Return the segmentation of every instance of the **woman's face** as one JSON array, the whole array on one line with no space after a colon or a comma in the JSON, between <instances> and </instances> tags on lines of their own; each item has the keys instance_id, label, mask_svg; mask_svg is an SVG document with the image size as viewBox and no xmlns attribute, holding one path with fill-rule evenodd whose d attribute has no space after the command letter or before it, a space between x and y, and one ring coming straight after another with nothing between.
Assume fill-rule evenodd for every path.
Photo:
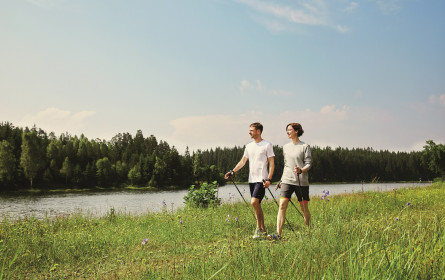
<instances>
[{"instance_id":1,"label":"woman's face","mask_svg":"<svg viewBox=\"0 0 445 280\"><path fill-rule=\"evenodd\" d=\"M295 138L297 137L297 133L291 125L290 124L287 128L287 134L289 139Z\"/></svg>"}]
</instances>

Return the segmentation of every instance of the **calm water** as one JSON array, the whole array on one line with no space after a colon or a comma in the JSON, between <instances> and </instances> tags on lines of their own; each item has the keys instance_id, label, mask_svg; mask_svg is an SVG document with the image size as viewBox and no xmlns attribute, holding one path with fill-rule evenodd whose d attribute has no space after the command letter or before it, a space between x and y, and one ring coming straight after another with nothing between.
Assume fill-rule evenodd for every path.
<instances>
[{"instance_id":1,"label":"calm water","mask_svg":"<svg viewBox=\"0 0 445 280\"><path fill-rule=\"evenodd\" d=\"M178 191L125 191L105 192L101 193L95 192L88 193L48 194L43 195L37 194L16 196L6 195L0 195L0 220L5 217L13 219L28 217L35 217L39 218L52 217L80 212L97 216L105 216L112 207L118 212L137 214L148 212L156 212L161 211L166 208L170 211L184 206L183 201L183 197L187 194L187 190L180 190ZM324 185L310 185L310 196L323 196L323 190L329 191L331 195L345 193L349 193L365 191L390 191L394 189L424 186L432 184L430 183L380 183L376 184L346 184ZM219 188L219 195L223 203L242 200L234 185L229 184ZM248 185L238 185L238 187L243 194L248 202L250 198ZM270 187L271 190L277 199L279 196L279 190L274 192L274 187ZM270 194L266 190L266 195L270 198Z\"/></svg>"}]
</instances>

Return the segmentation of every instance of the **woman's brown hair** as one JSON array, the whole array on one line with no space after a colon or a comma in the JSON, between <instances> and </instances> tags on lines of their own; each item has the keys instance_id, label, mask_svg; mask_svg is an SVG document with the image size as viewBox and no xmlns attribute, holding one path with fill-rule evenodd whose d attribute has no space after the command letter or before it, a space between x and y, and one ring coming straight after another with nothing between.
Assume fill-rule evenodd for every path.
<instances>
[{"instance_id":1,"label":"woman's brown hair","mask_svg":"<svg viewBox=\"0 0 445 280\"><path fill-rule=\"evenodd\" d=\"M300 137L302 134L303 136L304 131L301 125L302 124L296 123L289 123L286 127L286 132L288 127L288 126L292 126L293 129L297 132L297 136Z\"/></svg>"}]
</instances>

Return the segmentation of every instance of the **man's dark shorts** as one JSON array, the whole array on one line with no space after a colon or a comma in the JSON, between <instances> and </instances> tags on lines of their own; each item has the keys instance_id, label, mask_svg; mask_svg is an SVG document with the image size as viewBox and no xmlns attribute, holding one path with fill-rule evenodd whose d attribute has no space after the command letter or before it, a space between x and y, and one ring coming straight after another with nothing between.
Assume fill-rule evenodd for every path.
<instances>
[{"instance_id":1,"label":"man's dark shorts","mask_svg":"<svg viewBox=\"0 0 445 280\"><path fill-rule=\"evenodd\" d=\"M258 198L260 203L262 203L261 202L265 195L265 189L262 182L259 182L255 183L249 183L251 197L254 198L252 197Z\"/></svg>"},{"instance_id":2,"label":"man's dark shorts","mask_svg":"<svg viewBox=\"0 0 445 280\"><path fill-rule=\"evenodd\" d=\"M299 186L282 183L281 186L281 191L280 196L284 198L290 199L294 191L300 203L302 200L309 201L310 201L309 196L309 186Z\"/></svg>"}]
</instances>

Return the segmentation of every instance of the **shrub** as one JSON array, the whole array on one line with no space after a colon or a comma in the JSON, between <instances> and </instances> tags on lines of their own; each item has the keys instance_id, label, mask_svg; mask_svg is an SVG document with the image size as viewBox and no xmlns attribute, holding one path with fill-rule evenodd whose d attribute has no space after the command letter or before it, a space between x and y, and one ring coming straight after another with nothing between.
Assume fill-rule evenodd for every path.
<instances>
[{"instance_id":1,"label":"shrub","mask_svg":"<svg viewBox=\"0 0 445 280\"><path fill-rule=\"evenodd\" d=\"M218 205L221 200L217 195L218 191L218 184L215 180L213 183L203 183L198 190L195 185L191 186L187 195L184 196L185 204L192 207L200 207L205 208L211 205Z\"/></svg>"}]
</instances>

